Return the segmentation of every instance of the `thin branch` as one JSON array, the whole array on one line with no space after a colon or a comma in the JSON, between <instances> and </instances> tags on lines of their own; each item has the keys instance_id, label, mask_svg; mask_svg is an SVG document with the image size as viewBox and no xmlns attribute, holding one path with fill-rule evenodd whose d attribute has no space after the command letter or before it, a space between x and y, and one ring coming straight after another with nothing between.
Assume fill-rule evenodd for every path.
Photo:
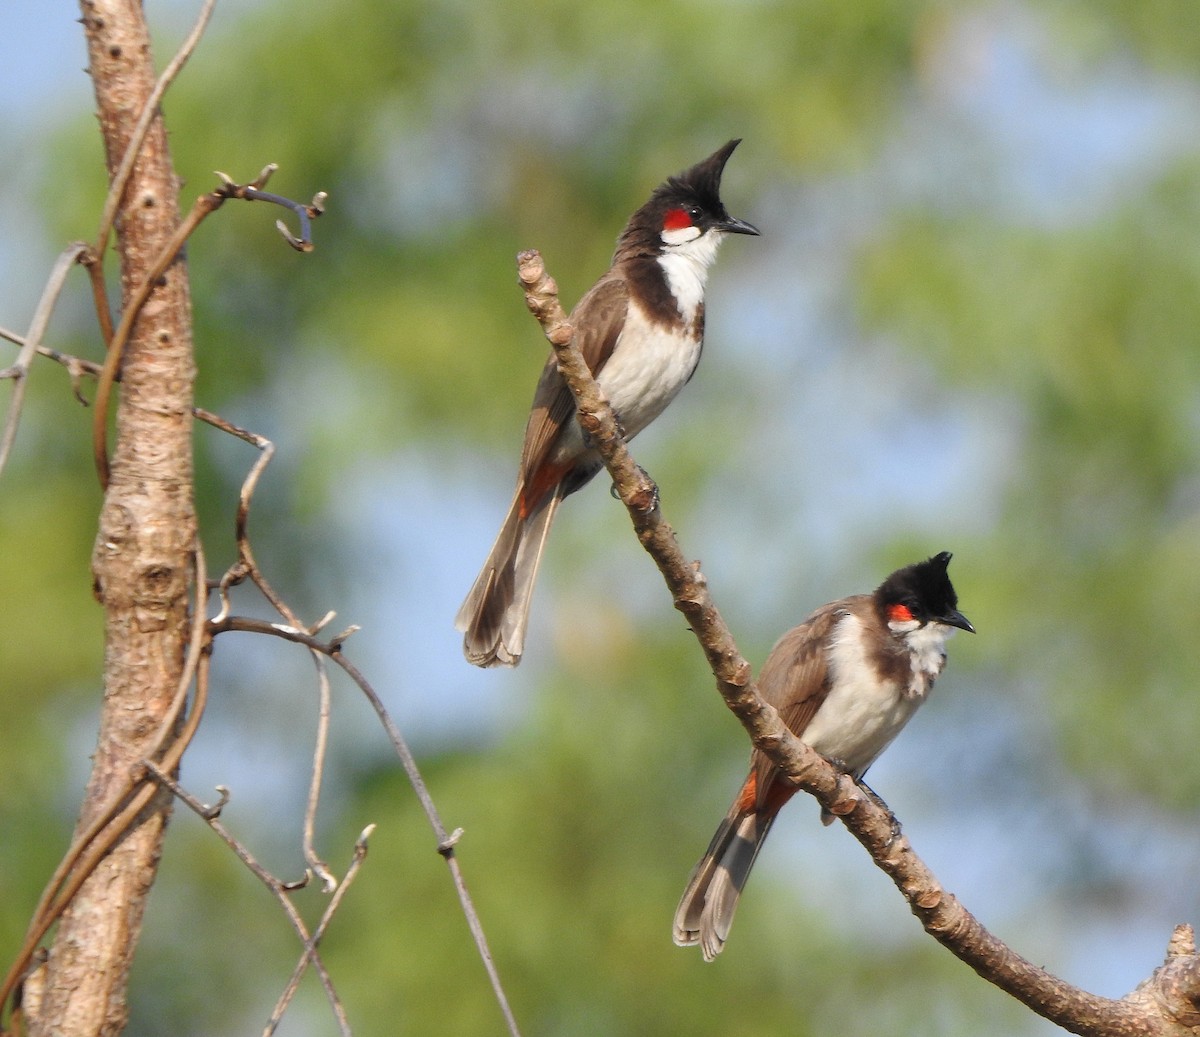
<instances>
[{"instance_id":1,"label":"thin branch","mask_svg":"<svg viewBox=\"0 0 1200 1037\"><path fill-rule=\"evenodd\" d=\"M102 489L107 489L109 477L107 446L108 399L119 370L126 345L139 315L161 278L175 261L181 249L203 220L230 199L265 201L295 209L301 204L277 196L263 193L260 189L277 167L273 164L267 166L250 185L238 185L223 173L216 174L222 181L221 186L197 199L189 213L179 224L150 267L144 279L133 292L112 337L98 380L95 411L93 419L93 456ZM306 210L310 216L321 215L325 198L322 192ZM284 235L295 248L295 240L285 231Z\"/></svg>"},{"instance_id":2,"label":"thin branch","mask_svg":"<svg viewBox=\"0 0 1200 1037\"><path fill-rule=\"evenodd\" d=\"M1026 961L983 927L940 883L911 847L887 807L863 794L852 781L804 744L783 725L776 711L761 700L747 664L711 599L697 563L689 563L660 512L657 488L630 456L610 406L571 339L574 333L538 252L531 250L518 255L518 274L525 291L527 304L552 344L561 371L576 400L580 425L603 459L645 549L654 560L707 657L726 705L741 721L756 748L765 753L792 780L840 818L881 869L891 877L928 933L984 977L1041 1015L1072 1032L1100 1037L1125 1037L1133 1033L1172 1032L1164 1028L1149 1028L1147 1010L1129 999L1115 1000L1099 997L1071 985ZM1200 975L1193 971L1191 989L1184 992L1193 1009L1200 994ZM1161 1008L1153 1016L1162 1022Z\"/></svg>"},{"instance_id":3,"label":"thin branch","mask_svg":"<svg viewBox=\"0 0 1200 1037\"><path fill-rule=\"evenodd\" d=\"M269 635L303 645L328 657L344 671L366 697L379 718L415 792L437 839L437 851L447 861L462 908L511 1036L519 1037L519 1030L499 977L484 931L463 876L454 849L462 831L447 832L414 758L401 732L369 681L343 654L342 645L349 632L343 632L328 642L322 642L311 633L296 626L225 614L208 624L213 637L228 630Z\"/></svg>"},{"instance_id":4,"label":"thin branch","mask_svg":"<svg viewBox=\"0 0 1200 1037\"><path fill-rule=\"evenodd\" d=\"M448 834L406 741L372 686L342 652L344 641L359 628L352 626L323 643L315 635L333 619L333 612L306 628L268 583L256 564L248 536L249 511L258 481L274 453L273 444L265 437L245 430L207 412L197 412L206 421L256 447L262 454L242 484L236 522L238 560L219 581L220 611L209 624L212 637L229 629L281 637L307 647L316 659L327 656L346 672L368 699L380 719L437 838L437 849L447 862L465 916L494 993L512 1037L519 1037L518 1027L502 985L482 927L453 848L462 830ZM305 822L305 854L311 865L319 860L312 848L312 830L323 765L328 719L328 685L324 668L318 667L321 684L317 745L314 752L314 767ZM280 624L231 616L230 588L248 577L286 621Z\"/></svg>"},{"instance_id":5,"label":"thin branch","mask_svg":"<svg viewBox=\"0 0 1200 1037\"><path fill-rule=\"evenodd\" d=\"M266 437L238 426L211 412L197 409L197 416L214 427L246 442L260 451L260 457L251 468L241 486L235 521L235 537L239 560L221 580L222 600L222 615L227 613L229 608L228 589L249 577L274 609L290 624L298 627L303 625L281 596L277 594L262 574L253 555L248 533L250 508L259 480L273 458L275 451L274 444Z\"/></svg>"},{"instance_id":6,"label":"thin branch","mask_svg":"<svg viewBox=\"0 0 1200 1037\"><path fill-rule=\"evenodd\" d=\"M121 161L111 181L94 245L82 259L90 278L94 305L100 326L102 338L107 348L113 336L112 318L105 283L103 258L122 198L151 124L156 115L162 98L198 45L210 19L216 0L205 0L192 31L158 78L144 105L132 132Z\"/></svg>"},{"instance_id":7,"label":"thin branch","mask_svg":"<svg viewBox=\"0 0 1200 1037\"><path fill-rule=\"evenodd\" d=\"M158 78L144 105L130 137L120 164L112 179L101 217L93 251L96 257L102 257L106 249L119 206L151 123L158 113L158 107L167 90L177 77L200 42L215 7L216 0L204 0L195 25L174 56Z\"/></svg>"},{"instance_id":8,"label":"thin branch","mask_svg":"<svg viewBox=\"0 0 1200 1037\"><path fill-rule=\"evenodd\" d=\"M318 715L311 776L303 825L302 845L305 859L309 866L322 881L324 893L329 894L338 888L338 882L328 866L317 853L315 847L315 826L323 778L331 715L331 696L330 683L324 659L317 653L311 652L317 672L318 688Z\"/></svg>"},{"instance_id":9,"label":"thin branch","mask_svg":"<svg viewBox=\"0 0 1200 1037\"><path fill-rule=\"evenodd\" d=\"M225 574L219 584L221 596L221 616L227 614L230 606L228 593L231 586L249 577L281 616L291 625L301 626L299 619L264 578L253 556L248 534L248 525L251 502L259 480L274 455L274 446L269 439L240 427L211 412L196 409L197 416L211 425L256 447L261 454L244 480L240 490L235 525L238 560ZM323 657L319 653L311 652L318 678L318 714L312 769L303 828L303 853L308 864L322 881L325 894L337 888L337 880L315 849L315 828L329 735L331 703L328 675ZM330 619L331 615L311 630L313 634Z\"/></svg>"},{"instance_id":10,"label":"thin branch","mask_svg":"<svg viewBox=\"0 0 1200 1037\"><path fill-rule=\"evenodd\" d=\"M219 814L229 800L228 789L218 786L219 802L215 807L208 807L185 790L165 771L149 760L144 763L149 774L200 817L226 844L238 858L272 894L280 904L305 948L305 961L311 961L321 981L342 1034L349 1036L351 1031L341 1002L326 968L317 951L313 940L303 919L288 893L304 886L307 882L284 882L267 871L250 852L219 820Z\"/></svg>"},{"instance_id":11,"label":"thin branch","mask_svg":"<svg viewBox=\"0 0 1200 1037\"><path fill-rule=\"evenodd\" d=\"M14 380L13 394L0 445L0 474L4 470L16 436L22 410L29 369L38 350L70 269L87 249L85 243L77 242L65 249L55 262L27 332L20 342L20 351L14 364L0 371L0 379L9 378ZM21 337L5 332L4 337L16 342Z\"/></svg>"},{"instance_id":12,"label":"thin branch","mask_svg":"<svg viewBox=\"0 0 1200 1037\"><path fill-rule=\"evenodd\" d=\"M309 963L315 960L316 949L343 898L356 877L367 854L369 838L376 826L372 823L364 829L356 842L352 860L340 884L337 888L310 939L306 941L304 950L263 1031L263 1037L268 1037L275 1032L286 1010L299 986L300 981Z\"/></svg>"},{"instance_id":13,"label":"thin branch","mask_svg":"<svg viewBox=\"0 0 1200 1037\"><path fill-rule=\"evenodd\" d=\"M85 374L97 377L103 365L42 345L37 345L36 354L52 360L66 368L71 378L72 389L77 401L87 407L89 402L82 394L80 385ZM25 337L0 326L0 339L6 339L20 347L25 345Z\"/></svg>"}]
</instances>

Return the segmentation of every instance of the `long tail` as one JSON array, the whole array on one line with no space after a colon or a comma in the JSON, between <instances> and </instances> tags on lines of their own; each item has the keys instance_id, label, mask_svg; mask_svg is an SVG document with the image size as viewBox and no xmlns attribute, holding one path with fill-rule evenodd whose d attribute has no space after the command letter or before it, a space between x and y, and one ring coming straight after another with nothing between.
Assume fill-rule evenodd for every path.
<instances>
[{"instance_id":1,"label":"long tail","mask_svg":"<svg viewBox=\"0 0 1200 1037\"><path fill-rule=\"evenodd\" d=\"M521 516L522 487L518 486L512 504L486 562L455 618L455 627L464 633L464 653L468 661L481 667L516 666L521 658L531 599L546 538L563 495L558 487L548 497L545 504L529 515Z\"/></svg>"},{"instance_id":2,"label":"long tail","mask_svg":"<svg viewBox=\"0 0 1200 1037\"><path fill-rule=\"evenodd\" d=\"M716 832L706 852L693 871L675 914L673 929L674 942L680 946L700 945L705 961L712 961L722 950L729 933L741 893L779 809L756 809L753 802L753 772Z\"/></svg>"}]
</instances>

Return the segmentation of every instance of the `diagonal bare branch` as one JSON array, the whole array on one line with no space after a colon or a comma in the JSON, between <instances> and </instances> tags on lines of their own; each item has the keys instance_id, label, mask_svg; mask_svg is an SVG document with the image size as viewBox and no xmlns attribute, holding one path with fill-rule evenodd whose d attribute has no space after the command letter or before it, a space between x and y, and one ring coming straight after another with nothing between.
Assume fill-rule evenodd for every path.
<instances>
[{"instance_id":1,"label":"diagonal bare branch","mask_svg":"<svg viewBox=\"0 0 1200 1037\"><path fill-rule=\"evenodd\" d=\"M740 719L752 741L798 785L838 817L896 885L927 932L984 978L1061 1027L1093 1037L1131 1037L1135 1034L1184 1034L1175 1017L1194 1020L1200 1000L1200 970L1191 944L1190 957L1175 955L1148 982L1159 996L1113 1000L1087 993L1027 961L988 931L946 890L915 852L887 807L865 795L850 779L801 742L782 723L776 711L760 699L746 662L712 601L698 563L689 563L660 511L656 486L631 458L611 408L572 340L573 331L540 255L532 249L518 255L518 274L528 306L553 346L560 369L575 398L580 424L602 457L642 543L659 568L679 610L684 613L708 659L726 706Z\"/></svg>"}]
</instances>

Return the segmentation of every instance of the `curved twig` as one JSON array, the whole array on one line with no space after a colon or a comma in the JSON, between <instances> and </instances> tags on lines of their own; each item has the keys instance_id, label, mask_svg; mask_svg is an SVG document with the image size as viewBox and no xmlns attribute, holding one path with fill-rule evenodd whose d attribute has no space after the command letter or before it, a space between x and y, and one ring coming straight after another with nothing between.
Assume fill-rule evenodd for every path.
<instances>
[{"instance_id":1,"label":"curved twig","mask_svg":"<svg viewBox=\"0 0 1200 1037\"><path fill-rule=\"evenodd\" d=\"M119 166L111 179L110 188L104 205L93 251L96 257L103 257L121 200L151 123L158 112L158 107L167 90L180 73L202 38L215 7L216 0L204 0L196 22L188 36L158 78L144 105L133 130Z\"/></svg>"},{"instance_id":2,"label":"curved twig","mask_svg":"<svg viewBox=\"0 0 1200 1037\"><path fill-rule=\"evenodd\" d=\"M221 186L197 198L187 216L182 220L149 269L146 276L132 294L111 339L98 379L95 410L93 418L93 457L102 489L107 489L109 474L107 446L108 399L119 371L125 348L138 317L160 279L175 261L184 245L201 222L230 199L267 201L293 208L300 205L275 195L267 195L257 190L277 168L274 164L266 166L256 181L249 185L238 185L222 172L216 174L222 181ZM316 196L323 204L307 207L308 214L314 216L323 212L324 192ZM311 251L311 241L308 246L299 251Z\"/></svg>"}]
</instances>

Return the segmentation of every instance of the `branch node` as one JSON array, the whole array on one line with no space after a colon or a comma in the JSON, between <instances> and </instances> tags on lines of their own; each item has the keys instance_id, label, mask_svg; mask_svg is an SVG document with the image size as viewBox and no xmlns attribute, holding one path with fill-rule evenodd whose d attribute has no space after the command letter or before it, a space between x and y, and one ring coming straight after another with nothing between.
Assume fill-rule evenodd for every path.
<instances>
[{"instance_id":1,"label":"branch node","mask_svg":"<svg viewBox=\"0 0 1200 1037\"><path fill-rule=\"evenodd\" d=\"M219 818L224 808L229 802L231 798L231 792L229 788L223 785L216 785L214 790L218 792L218 799L216 803L211 805L205 805L199 815L206 821L211 821Z\"/></svg>"},{"instance_id":2,"label":"branch node","mask_svg":"<svg viewBox=\"0 0 1200 1037\"><path fill-rule=\"evenodd\" d=\"M70 377L70 382L73 394L80 404L86 407L90 405L88 400L82 392L82 382L85 375L90 373L78 357L71 356L64 360Z\"/></svg>"},{"instance_id":3,"label":"branch node","mask_svg":"<svg viewBox=\"0 0 1200 1037\"><path fill-rule=\"evenodd\" d=\"M931 910L939 906L943 900L943 890L940 888L931 888L920 894L914 898L913 903L918 907L924 910Z\"/></svg>"},{"instance_id":4,"label":"branch node","mask_svg":"<svg viewBox=\"0 0 1200 1037\"><path fill-rule=\"evenodd\" d=\"M278 169L278 165L272 162L264 166L258 177L248 185L255 189L260 189L264 187L271 177Z\"/></svg>"},{"instance_id":5,"label":"branch node","mask_svg":"<svg viewBox=\"0 0 1200 1037\"><path fill-rule=\"evenodd\" d=\"M455 829L441 842L437 845L437 852L444 857L449 857L453 855L455 847L464 834L464 829L460 827Z\"/></svg>"}]
</instances>

